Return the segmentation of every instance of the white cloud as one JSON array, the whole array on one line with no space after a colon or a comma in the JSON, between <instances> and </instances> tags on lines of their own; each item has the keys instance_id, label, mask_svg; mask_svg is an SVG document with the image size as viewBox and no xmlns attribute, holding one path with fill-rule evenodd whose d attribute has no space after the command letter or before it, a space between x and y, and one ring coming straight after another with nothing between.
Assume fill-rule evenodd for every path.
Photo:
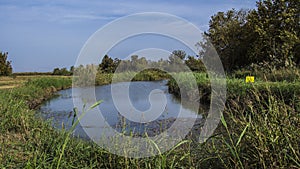
<instances>
[{"instance_id":1,"label":"white cloud","mask_svg":"<svg viewBox=\"0 0 300 169\"><path fill-rule=\"evenodd\" d=\"M79 21L84 20L112 20L116 18L117 17L109 16L101 16L89 14L68 14L64 16L63 15L63 19L68 20L75 20Z\"/></svg>"}]
</instances>

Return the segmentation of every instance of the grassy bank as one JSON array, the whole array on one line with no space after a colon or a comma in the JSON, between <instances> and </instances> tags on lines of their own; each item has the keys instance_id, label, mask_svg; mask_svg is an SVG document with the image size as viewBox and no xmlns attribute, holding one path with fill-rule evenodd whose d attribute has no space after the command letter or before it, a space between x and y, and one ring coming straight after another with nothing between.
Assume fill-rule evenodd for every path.
<instances>
[{"instance_id":1,"label":"grassy bank","mask_svg":"<svg viewBox=\"0 0 300 169\"><path fill-rule=\"evenodd\" d=\"M0 168L10 168L25 167L26 162L32 158L36 153L37 144L41 143L42 139L41 134L47 134L40 131L56 133L45 123L35 118L35 112L31 108L35 107L44 100L51 97L54 92L59 89L66 88L71 86L71 82L70 78L49 77L49 78L32 79L26 82L20 87L7 90L0 90L0 125L1 133L0 140L1 144L0 163ZM51 139L45 136L45 139Z\"/></svg>"},{"instance_id":2,"label":"grassy bank","mask_svg":"<svg viewBox=\"0 0 300 169\"><path fill-rule=\"evenodd\" d=\"M263 80L259 79L254 83L245 83L245 79L227 78L227 97L225 110L223 114L224 119L212 138L211 138L204 144L195 149L195 155L201 151L205 151L198 160L203 162L202 164L210 166L222 166L226 168L300 168L300 137L300 82L293 79L293 83L284 81ZM195 76L199 90L199 94L202 96L201 100L206 103L210 103L210 95L211 91L209 79L205 74L197 73ZM180 96L178 84L172 79L169 82L169 90L176 95ZM182 74L179 83L187 83L184 74Z\"/></svg>"},{"instance_id":3,"label":"grassy bank","mask_svg":"<svg viewBox=\"0 0 300 169\"><path fill-rule=\"evenodd\" d=\"M286 101L284 103L293 102L297 100L293 100L299 96L300 96L300 80L291 82L285 81L267 81L259 79L256 79L255 83L246 83L244 78L226 78L227 96L227 100L249 98L254 98L253 92L259 93L265 96L266 101L268 97L267 93L269 93L277 98L277 99ZM210 102L210 96L211 90L210 79L206 74L202 73L195 73L194 76L196 80L200 95L203 102L208 103ZM169 91L177 96L180 96L180 91L179 87L174 79L171 79L168 84L169 86ZM186 77L185 73L181 73L175 76L179 77L178 83L188 84L184 86L189 90L189 86L190 81Z\"/></svg>"}]
</instances>

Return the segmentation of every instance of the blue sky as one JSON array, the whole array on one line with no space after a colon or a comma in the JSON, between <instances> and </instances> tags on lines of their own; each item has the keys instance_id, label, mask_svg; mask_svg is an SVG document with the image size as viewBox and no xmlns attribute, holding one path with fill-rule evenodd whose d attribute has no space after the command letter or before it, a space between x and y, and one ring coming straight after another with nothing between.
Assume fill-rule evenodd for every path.
<instances>
[{"instance_id":1,"label":"blue sky","mask_svg":"<svg viewBox=\"0 0 300 169\"><path fill-rule=\"evenodd\" d=\"M96 31L103 26L117 18L136 13L145 12L162 12L172 14L183 18L196 25L199 29L204 31L208 29L208 23L212 15L219 11L225 11L233 8L238 9L242 8L246 9L255 8L255 0L214 0L210 1L204 0L185 1L173 0L163 1L155 0L143 1L134 0L130 1L120 0L75 0L71 1L63 0L0 0L0 51L4 51L9 53L9 60L12 60L12 64L15 72L41 71L42 72L52 71L56 67L69 67L75 64L78 55L81 49L90 36ZM121 58L130 53L135 53L131 47L135 45L136 41L132 41L131 44L124 45L116 50L111 52L112 57L117 57Z\"/></svg>"}]
</instances>

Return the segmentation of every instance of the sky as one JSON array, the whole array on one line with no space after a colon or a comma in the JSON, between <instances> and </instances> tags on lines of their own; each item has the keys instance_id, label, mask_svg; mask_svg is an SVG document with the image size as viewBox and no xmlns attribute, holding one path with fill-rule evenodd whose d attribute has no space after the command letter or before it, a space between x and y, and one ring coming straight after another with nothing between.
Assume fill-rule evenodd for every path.
<instances>
[{"instance_id":1,"label":"sky","mask_svg":"<svg viewBox=\"0 0 300 169\"><path fill-rule=\"evenodd\" d=\"M136 13L149 12L162 12L178 16L192 23L199 29L203 31L207 31L210 17L220 11L226 11L233 8L238 9L254 9L256 4L254 0L193 0L189 1L175 0L168 0L164 1L154 0L132 0L128 1L122 0L55 0L0 0L0 51L9 53L9 60L12 60L13 72L47 72L51 71L55 68L69 67L75 64L77 58L82 48L86 42L97 30L119 18ZM142 54L142 50L133 48L147 40L146 47L151 48L157 48L158 44L162 45L162 50L155 50L162 53L170 45L166 45L170 39L159 37L146 35L143 37L138 37L134 40L128 40L126 44L120 44L107 54L114 58L117 57L121 59L135 53ZM119 31L126 28L122 27ZM178 44L174 43L175 48ZM144 23L149 21L140 21Z\"/></svg>"}]
</instances>

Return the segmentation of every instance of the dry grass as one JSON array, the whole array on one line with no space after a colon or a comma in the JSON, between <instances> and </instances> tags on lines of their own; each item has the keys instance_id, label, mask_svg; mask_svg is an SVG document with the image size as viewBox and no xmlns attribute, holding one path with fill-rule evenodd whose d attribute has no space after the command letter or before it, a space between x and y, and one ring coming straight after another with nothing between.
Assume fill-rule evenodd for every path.
<instances>
[{"instance_id":1,"label":"dry grass","mask_svg":"<svg viewBox=\"0 0 300 169\"><path fill-rule=\"evenodd\" d=\"M15 77L0 77L0 89L7 89L16 87L22 85L26 80L25 81L24 77L20 78L19 77L13 78Z\"/></svg>"},{"instance_id":2,"label":"dry grass","mask_svg":"<svg viewBox=\"0 0 300 169\"><path fill-rule=\"evenodd\" d=\"M45 75L31 75L26 76L18 76L12 77L4 76L0 76L0 90L3 89L9 89L21 86L30 79L35 79L45 77L63 77L65 76L61 76Z\"/></svg>"}]
</instances>

